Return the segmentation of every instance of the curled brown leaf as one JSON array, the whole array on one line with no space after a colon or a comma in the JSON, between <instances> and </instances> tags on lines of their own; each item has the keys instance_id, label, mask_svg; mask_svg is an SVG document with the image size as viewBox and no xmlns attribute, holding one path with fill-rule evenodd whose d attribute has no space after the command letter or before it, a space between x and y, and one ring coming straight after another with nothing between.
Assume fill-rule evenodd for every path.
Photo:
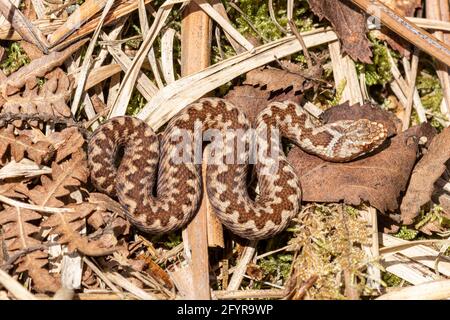
<instances>
[{"instance_id":1,"label":"curled brown leaf","mask_svg":"<svg viewBox=\"0 0 450 320\"><path fill-rule=\"evenodd\" d=\"M411 178L407 191L402 201L401 210L402 219L404 224L409 224L413 223L423 205L430 201L434 188L434 184L446 169L446 163L450 158L450 128L445 128L440 134L433 138L427 152L417 164L414 169Z\"/></svg>"}]
</instances>

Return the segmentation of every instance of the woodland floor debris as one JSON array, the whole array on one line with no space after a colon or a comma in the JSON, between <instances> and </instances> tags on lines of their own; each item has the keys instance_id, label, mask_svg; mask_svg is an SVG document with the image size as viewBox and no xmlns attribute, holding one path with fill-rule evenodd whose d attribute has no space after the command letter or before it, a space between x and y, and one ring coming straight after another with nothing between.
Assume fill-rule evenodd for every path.
<instances>
[{"instance_id":1,"label":"woodland floor debris","mask_svg":"<svg viewBox=\"0 0 450 320\"><path fill-rule=\"evenodd\" d=\"M348 0L299 0L292 9L283 1L253 0L198 2L214 32L207 44L213 65L190 75L180 75L190 61L183 61L180 50L184 5L171 2L140 0L116 0L106 15L92 54L91 71L83 75L82 68L90 38L99 24L107 1L86 0L76 4L69 0L42 2L42 9L27 0L13 10L14 14L0 18L0 206L0 295L12 299L49 299L56 293L79 299L175 299L191 288L180 277L196 270L185 268L189 253L180 231L160 236L147 235L130 226L118 201L97 192L89 181L89 169L86 163L86 143L90 133L112 113L129 113L146 120L156 129L160 128L178 111L208 92L224 97L242 109L252 121L269 102L288 100L313 104L325 123L345 119L369 118L387 124L390 138L379 152L350 163L328 163L287 144L285 150L296 169L303 188L302 210L289 229L272 239L248 243L218 228L222 240L208 248L206 260L201 267L210 271L206 289L213 299L341 299L404 298L411 294L418 298L448 298L448 260L439 270L439 260L449 257L447 240L450 235L450 186L448 125L450 121L448 68L423 51L416 56L417 80L414 75L414 48L397 33L384 28L368 31L367 13ZM418 1L383 1L385 4L424 26L432 26L436 36L449 44L448 17L431 12L434 6L444 6L447 0L426 0L422 10ZM333 73L339 72L330 57L330 46L338 39L340 43L333 54L353 59L346 67L355 74L355 81L335 83ZM345 89L367 99L363 104L351 105L340 100ZM77 83L87 82L80 92L79 103L71 110ZM363 212L378 212L378 221L369 222ZM0 0L0 13L12 7L10 0ZM385 293L407 281L408 287L394 293ZM411 247L396 247L400 238L410 241ZM371 279L370 267L381 269L381 275ZM298 36L303 39L310 55L302 52ZM380 231L380 244L373 237L373 225ZM301 33L292 35L289 19ZM369 257L366 248L378 249ZM409 118L408 103L414 107ZM431 15L433 20L416 18ZM402 130L402 120L410 129ZM425 252L429 255L426 259L418 258Z\"/></svg>"}]
</instances>

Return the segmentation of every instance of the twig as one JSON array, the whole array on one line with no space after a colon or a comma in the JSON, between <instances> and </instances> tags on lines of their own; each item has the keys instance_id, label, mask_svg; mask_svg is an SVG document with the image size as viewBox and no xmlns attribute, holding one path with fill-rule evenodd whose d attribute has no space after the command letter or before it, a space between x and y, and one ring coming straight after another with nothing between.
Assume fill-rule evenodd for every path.
<instances>
[{"instance_id":1,"label":"twig","mask_svg":"<svg viewBox=\"0 0 450 320\"><path fill-rule=\"evenodd\" d=\"M377 300L430 300L445 299L450 296L450 280L439 280L437 281L433 281L414 286L404 288L397 291L391 292L383 295L377 298Z\"/></svg>"},{"instance_id":2,"label":"twig","mask_svg":"<svg viewBox=\"0 0 450 320\"><path fill-rule=\"evenodd\" d=\"M291 29L291 30L300 43L303 50L303 52L307 61L308 69L312 69L313 67L313 63L310 55L302 36L301 35L296 26L294 21L293 20L289 20L288 23Z\"/></svg>"},{"instance_id":3,"label":"twig","mask_svg":"<svg viewBox=\"0 0 450 320\"><path fill-rule=\"evenodd\" d=\"M437 59L443 62L448 66L450 65L450 47L446 44L440 41L424 30L413 23L408 21L401 15L395 12L379 1L375 0L351 0L351 2L357 5L366 12L375 10L379 16L380 21L390 29L397 34Z\"/></svg>"},{"instance_id":4,"label":"twig","mask_svg":"<svg viewBox=\"0 0 450 320\"><path fill-rule=\"evenodd\" d=\"M412 59L410 76L409 85L409 89L407 97L405 113L403 119L403 124L402 129L405 130L409 127L410 120L412 109L414 95L416 86L415 85L417 75L419 58L419 50L415 47Z\"/></svg>"},{"instance_id":5,"label":"twig","mask_svg":"<svg viewBox=\"0 0 450 320\"><path fill-rule=\"evenodd\" d=\"M213 291L213 295L218 299L222 300L241 299L273 299L282 298L287 294L286 290L272 289L268 290L235 290L231 291L227 290L219 290Z\"/></svg>"},{"instance_id":6,"label":"twig","mask_svg":"<svg viewBox=\"0 0 450 320\"><path fill-rule=\"evenodd\" d=\"M21 300L38 300L35 296L26 290L23 286L10 276L4 271L0 269L0 284L5 287L8 291L18 299Z\"/></svg>"},{"instance_id":7,"label":"twig","mask_svg":"<svg viewBox=\"0 0 450 320\"><path fill-rule=\"evenodd\" d=\"M211 20L207 14L199 9L203 6L203 10L211 10L218 14L209 4L204 3L190 2L184 10L181 29L181 48L182 53L181 62L181 70L182 76L186 76L202 70L209 66L211 54L210 50L211 36L210 31ZM206 192L204 192L202 201L199 210L188 226L183 232L183 242L191 256L188 260L191 273L192 286L193 292L189 293L189 298L211 300L209 278L208 244L207 233L207 201ZM207 157L208 151L205 151L204 158ZM218 15L221 19L225 20L222 16ZM204 165L203 171L207 169Z\"/></svg>"},{"instance_id":8,"label":"twig","mask_svg":"<svg viewBox=\"0 0 450 320\"><path fill-rule=\"evenodd\" d=\"M246 271L247 270L247 266L253 258L254 254L255 254L256 250L257 241L250 241L250 243L245 247L243 251L240 259L236 267L227 289L229 291L238 290L243 279Z\"/></svg>"},{"instance_id":9,"label":"twig","mask_svg":"<svg viewBox=\"0 0 450 320\"><path fill-rule=\"evenodd\" d=\"M70 208L59 208L43 206L40 206L29 204L15 200L14 200L3 195L0 195L0 202L3 202L11 206L27 209L28 209L40 212L53 213L75 212L74 209Z\"/></svg>"},{"instance_id":10,"label":"twig","mask_svg":"<svg viewBox=\"0 0 450 320\"><path fill-rule=\"evenodd\" d=\"M6 271L10 269L14 266L15 261L16 261L20 258L34 251L47 249L49 246L49 244L43 244L36 246L32 247L28 247L21 250L8 258L0 267L2 270Z\"/></svg>"}]
</instances>

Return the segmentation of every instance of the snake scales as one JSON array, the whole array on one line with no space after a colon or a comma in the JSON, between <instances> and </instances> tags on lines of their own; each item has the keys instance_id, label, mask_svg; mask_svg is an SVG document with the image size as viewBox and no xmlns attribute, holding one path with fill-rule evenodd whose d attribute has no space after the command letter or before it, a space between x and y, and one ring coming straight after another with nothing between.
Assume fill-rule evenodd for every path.
<instances>
[{"instance_id":1,"label":"snake scales","mask_svg":"<svg viewBox=\"0 0 450 320\"><path fill-rule=\"evenodd\" d=\"M126 211L128 219L138 228L149 233L165 233L184 226L195 214L201 201L202 186L201 167L198 161L202 145L198 143L198 134L209 137L213 142L206 170L206 189L210 203L221 222L235 234L248 239L261 239L270 237L285 229L293 217L299 212L301 199L300 182L279 145L281 136L287 138L306 151L331 161L348 161L371 151L380 145L388 135L386 129L382 124L363 119L355 121L340 121L316 127L306 112L293 102L273 102L258 115L253 136L249 134L251 126L246 116L237 108L225 100L216 98L205 98L186 107L170 121L160 139L147 124L138 119L128 116L112 118L97 129L89 141L89 161L92 182L99 190L117 198ZM258 195L253 199L249 194L247 186L247 174L252 154L258 154L254 168L258 179ZM123 147L123 155L118 165L117 157L119 147ZM250 141L256 141L257 148L252 150ZM253 140L248 137L260 137Z\"/></svg>"}]
</instances>

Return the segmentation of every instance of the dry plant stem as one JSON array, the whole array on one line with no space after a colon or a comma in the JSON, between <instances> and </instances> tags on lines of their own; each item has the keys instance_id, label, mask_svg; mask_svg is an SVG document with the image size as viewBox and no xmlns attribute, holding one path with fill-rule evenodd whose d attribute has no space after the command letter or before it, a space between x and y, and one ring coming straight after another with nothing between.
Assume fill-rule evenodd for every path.
<instances>
[{"instance_id":1,"label":"dry plant stem","mask_svg":"<svg viewBox=\"0 0 450 320\"><path fill-rule=\"evenodd\" d=\"M9 25L9 24L6 19L5 16L1 15L0 16L0 27L3 27L5 25ZM18 7L20 4L22 0L12 0L11 3L16 7Z\"/></svg>"},{"instance_id":2,"label":"dry plant stem","mask_svg":"<svg viewBox=\"0 0 450 320\"><path fill-rule=\"evenodd\" d=\"M116 287L100 269L88 258L84 256L83 261L85 264L90 267L92 271L114 292L123 298L122 292L120 291L118 287Z\"/></svg>"},{"instance_id":3,"label":"dry plant stem","mask_svg":"<svg viewBox=\"0 0 450 320\"><path fill-rule=\"evenodd\" d=\"M222 27L222 29L244 48L249 51L253 50L254 46L244 37L221 15L207 2L204 0L194 0L205 13L207 13L216 23Z\"/></svg>"},{"instance_id":4,"label":"dry plant stem","mask_svg":"<svg viewBox=\"0 0 450 320\"><path fill-rule=\"evenodd\" d=\"M304 55L305 55L307 62L308 67L310 70L313 66L312 60L303 38L299 32L293 20L289 20L288 23L292 32L298 40L300 43L302 47Z\"/></svg>"},{"instance_id":5,"label":"dry plant stem","mask_svg":"<svg viewBox=\"0 0 450 320\"><path fill-rule=\"evenodd\" d=\"M269 0L268 2L269 14L271 19L275 25L282 33L286 34L287 32L287 30L280 25L277 20L275 14L273 6L273 0Z\"/></svg>"},{"instance_id":6,"label":"dry plant stem","mask_svg":"<svg viewBox=\"0 0 450 320\"><path fill-rule=\"evenodd\" d=\"M220 0L212 0L211 3L214 9L229 23L231 23L231 22L227 14L227 12L223 4ZM230 43L236 53L241 53L247 50L243 47L237 42L226 32L225 31L225 36ZM217 26L218 30L221 30L218 28Z\"/></svg>"},{"instance_id":7,"label":"dry plant stem","mask_svg":"<svg viewBox=\"0 0 450 320\"><path fill-rule=\"evenodd\" d=\"M424 265L409 258L404 255L399 253L395 253L395 254L384 257L380 262L381 266L387 271L405 280L414 285L428 282L434 280L437 278L434 272Z\"/></svg>"},{"instance_id":8,"label":"dry plant stem","mask_svg":"<svg viewBox=\"0 0 450 320\"><path fill-rule=\"evenodd\" d=\"M161 62L162 72L167 84L173 83L175 80L175 73L173 63L174 62L173 55L173 48L174 40L176 32L173 28L167 28L164 32L161 38Z\"/></svg>"},{"instance_id":9,"label":"dry plant stem","mask_svg":"<svg viewBox=\"0 0 450 320\"><path fill-rule=\"evenodd\" d=\"M108 25L112 23L117 23L118 19L127 15L138 8L138 1L120 0L116 0L114 5L110 12L107 16L105 20L104 25ZM91 33L95 30L101 17L97 14L95 17L88 21L83 25L79 28L65 40L59 44L54 47L53 50L59 50L63 48L72 43L78 39L82 38ZM144 0L146 4L152 0Z\"/></svg>"},{"instance_id":10,"label":"dry plant stem","mask_svg":"<svg viewBox=\"0 0 450 320\"><path fill-rule=\"evenodd\" d=\"M287 294L286 290L274 289L268 290L235 290L231 291L225 290L221 290L213 291L213 296L220 300L244 299L278 299L282 298Z\"/></svg>"},{"instance_id":11,"label":"dry plant stem","mask_svg":"<svg viewBox=\"0 0 450 320\"><path fill-rule=\"evenodd\" d=\"M450 65L450 46L440 41L424 30L413 23L408 21L401 15L395 12L377 0L350 0L361 8L366 12L376 12L379 16L380 21L390 29L413 44L448 66Z\"/></svg>"},{"instance_id":12,"label":"dry plant stem","mask_svg":"<svg viewBox=\"0 0 450 320\"><path fill-rule=\"evenodd\" d=\"M112 107L108 118L125 114L128 103L130 99L143 62L157 36L164 25L165 22L170 13L173 6L172 5L159 8L152 25L149 30L133 60L130 67L124 76L120 87L118 96Z\"/></svg>"},{"instance_id":13,"label":"dry plant stem","mask_svg":"<svg viewBox=\"0 0 450 320\"><path fill-rule=\"evenodd\" d=\"M56 45L65 39L71 34L79 28L85 22L98 12L102 10L106 5L108 0L87 0L72 13L61 27L56 30L53 34L49 36L49 41L52 46Z\"/></svg>"},{"instance_id":14,"label":"dry plant stem","mask_svg":"<svg viewBox=\"0 0 450 320\"><path fill-rule=\"evenodd\" d=\"M412 59L410 76L409 77L409 88L407 96L406 108L405 113L403 119L403 127L402 125L403 130L404 130L408 129L410 121L412 109L414 94L416 89L416 85L415 84L417 75L419 58L419 49L418 51L415 47Z\"/></svg>"},{"instance_id":15,"label":"dry plant stem","mask_svg":"<svg viewBox=\"0 0 450 320\"><path fill-rule=\"evenodd\" d=\"M340 102L342 103L346 101L349 101L351 105L357 103L363 104L363 100L357 76L356 69L355 65L348 55L343 56L340 47L340 43L336 41L328 45L330 53L332 63L333 71L333 75L335 82L336 87L340 86L345 80L345 85Z\"/></svg>"},{"instance_id":16,"label":"dry plant stem","mask_svg":"<svg viewBox=\"0 0 450 320\"><path fill-rule=\"evenodd\" d=\"M257 241L250 241L248 245L244 249L237 265L235 269L232 277L227 288L227 291L231 291L238 290L243 279L247 269L247 265L251 262L256 252Z\"/></svg>"},{"instance_id":17,"label":"dry plant stem","mask_svg":"<svg viewBox=\"0 0 450 320\"><path fill-rule=\"evenodd\" d=\"M292 54L301 50L301 47L296 38L291 36L255 48L254 52L245 52L220 62L204 70L182 78L167 86L158 92L146 105L136 117L147 121L153 129L157 129L171 118L184 107L198 99L203 95L238 76L258 67L285 56ZM303 33L305 43L308 48L335 40L337 35L331 31L315 31ZM197 83L193 88L192 83Z\"/></svg>"},{"instance_id":18,"label":"dry plant stem","mask_svg":"<svg viewBox=\"0 0 450 320\"><path fill-rule=\"evenodd\" d=\"M440 80L444 95L444 99L446 103L446 113L448 118L450 119L450 82L449 67L443 63L437 60L436 67L436 72ZM444 2L440 0L426 0L426 14L427 18L439 20L449 20L449 12L448 4L447 0L445 0L446 4L446 8L443 10L441 10L441 3L443 7L445 7ZM450 43L450 39L447 34L445 37L442 31L437 31L432 34L440 40L448 44Z\"/></svg>"},{"instance_id":19,"label":"dry plant stem","mask_svg":"<svg viewBox=\"0 0 450 320\"><path fill-rule=\"evenodd\" d=\"M59 12L63 10L68 7L77 3L77 0L71 0L53 9L47 11L46 14L50 16L51 14Z\"/></svg>"},{"instance_id":20,"label":"dry plant stem","mask_svg":"<svg viewBox=\"0 0 450 320\"><path fill-rule=\"evenodd\" d=\"M429 300L448 299L450 296L450 280L440 280L436 281L433 281L414 286L408 287L403 288L397 291L391 292L383 295L377 298L377 300Z\"/></svg>"},{"instance_id":21,"label":"dry plant stem","mask_svg":"<svg viewBox=\"0 0 450 320\"><path fill-rule=\"evenodd\" d=\"M163 88L164 86L160 74L158 67L158 65L153 46L149 51L147 57L149 61L153 75L158 86L158 88ZM149 30L148 20L147 13L144 0L138 0L139 19L141 28L142 34L147 34Z\"/></svg>"},{"instance_id":22,"label":"dry plant stem","mask_svg":"<svg viewBox=\"0 0 450 320\"><path fill-rule=\"evenodd\" d=\"M234 8L242 17L247 23L252 30L262 39L266 42L270 42L268 41L270 40L263 36L253 24L250 18L234 3L230 1L229 3L228 1L228 5Z\"/></svg>"},{"instance_id":23,"label":"dry plant stem","mask_svg":"<svg viewBox=\"0 0 450 320\"><path fill-rule=\"evenodd\" d=\"M20 300L38 300L36 297L25 289L22 284L21 284L14 279L7 273L4 271L0 269L0 284L5 288L16 298Z\"/></svg>"},{"instance_id":24,"label":"dry plant stem","mask_svg":"<svg viewBox=\"0 0 450 320\"><path fill-rule=\"evenodd\" d=\"M201 10L197 3L191 1L184 10L181 29L181 72L184 77L204 69L209 66L211 50L211 32L212 24L210 19L206 13ZM184 243L186 239L189 246L188 250L191 254L190 266L193 289L190 298L195 299L209 300L211 297L209 279L209 269L208 254L207 235L206 192L204 195L201 206L198 212L187 227L186 231L183 235ZM203 156L206 157L207 153Z\"/></svg>"},{"instance_id":25,"label":"dry plant stem","mask_svg":"<svg viewBox=\"0 0 450 320\"><path fill-rule=\"evenodd\" d=\"M38 212L55 213L74 212L74 209L68 208L59 208L43 206L32 205L15 200L12 199L2 195L0 195L0 202L6 203L7 204L11 206L28 209L38 211Z\"/></svg>"},{"instance_id":26,"label":"dry plant stem","mask_svg":"<svg viewBox=\"0 0 450 320\"><path fill-rule=\"evenodd\" d=\"M12 26L21 36L25 40L35 45L43 52L47 54L48 52L49 45L47 41L44 36L38 28L27 19L19 9L9 0L0 0L0 12L9 22Z\"/></svg>"},{"instance_id":27,"label":"dry plant stem","mask_svg":"<svg viewBox=\"0 0 450 320\"><path fill-rule=\"evenodd\" d=\"M72 104L71 109L72 114L75 115L77 111L83 93L89 70L91 66L91 59L94 49L96 43L102 27L106 16L113 4L115 0L107 0L105 3L101 18L87 49L80 73L78 78L77 85ZM87 110L87 113L95 114L94 108ZM88 3L86 1L83 5ZM87 109L88 105L85 106Z\"/></svg>"},{"instance_id":28,"label":"dry plant stem","mask_svg":"<svg viewBox=\"0 0 450 320\"><path fill-rule=\"evenodd\" d=\"M158 89L153 83L143 72L139 71L137 79L136 87L146 100L150 101L154 95L158 92ZM127 72L131 68L132 64L132 60L121 50L115 46L108 46L108 51L112 56L115 61L119 64L124 72ZM106 34L102 36L103 39L107 38ZM118 89L117 96L119 95L120 84ZM113 106L113 103L107 105ZM116 98L113 102L117 100Z\"/></svg>"},{"instance_id":29,"label":"dry plant stem","mask_svg":"<svg viewBox=\"0 0 450 320\"><path fill-rule=\"evenodd\" d=\"M407 101L407 97L410 87L405 79L402 77L400 72L389 51L387 51L389 61L390 65L390 70L394 78L394 81L390 83L391 88L396 96L404 107L406 110ZM425 110L421 102L419 94L416 88L414 86L414 91L413 102L420 121L422 123L427 121L426 114ZM407 74L411 74L409 70L407 70ZM407 67L405 64L405 69Z\"/></svg>"},{"instance_id":30,"label":"dry plant stem","mask_svg":"<svg viewBox=\"0 0 450 320\"><path fill-rule=\"evenodd\" d=\"M364 245L363 248L366 253L368 257L369 261L375 257L379 257L379 245L378 234L377 211L374 207L369 207L367 211L360 211L363 217L367 223L371 239L371 245L369 246ZM369 287L378 291L380 290L381 278L381 272L379 268L373 263L368 263L368 272L367 270L368 278L368 285Z\"/></svg>"},{"instance_id":31,"label":"dry plant stem","mask_svg":"<svg viewBox=\"0 0 450 320\"><path fill-rule=\"evenodd\" d=\"M436 261L439 255L439 252L425 245L435 243L436 244L442 243L444 247L448 241L444 240L429 240L407 241L385 234L379 232L379 238L384 247L380 249L380 254L383 256L397 252L409 258L446 276L450 277L450 258L444 256L439 258L439 262L436 269Z\"/></svg>"},{"instance_id":32,"label":"dry plant stem","mask_svg":"<svg viewBox=\"0 0 450 320\"><path fill-rule=\"evenodd\" d=\"M136 286L124 277L118 273L116 272L110 272L106 273L106 275L112 282L128 291L134 295L138 298L144 300L158 300L158 297L155 296L151 294Z\"/></svg>"},{"instance_id":33,"label":"dry plant stem","mask_svg":"<svg viewBox=\"0 0 450 320\"><path fill-rule=\"evenodd\" d=\"M406 17L407 20L414 23L420 27L432 30L449 31L450 31L450 24L448 21L444 21L433 19L413 17Z\"/></svg>"}]
</instances>

